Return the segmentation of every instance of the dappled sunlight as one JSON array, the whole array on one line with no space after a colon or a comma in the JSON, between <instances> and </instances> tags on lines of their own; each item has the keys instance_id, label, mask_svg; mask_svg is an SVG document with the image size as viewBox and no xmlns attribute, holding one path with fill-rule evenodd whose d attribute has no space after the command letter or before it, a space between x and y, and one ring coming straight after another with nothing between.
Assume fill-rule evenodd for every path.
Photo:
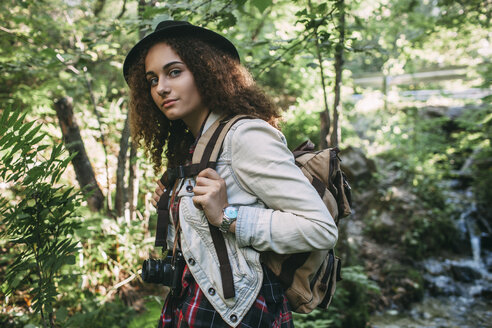
<instances>
[{"instance_id":1,"label":"dappled sunlight","mask_svg":"<svg viewBox=\"0 0 492 328\"><path fill-rule=\"evenodd\" d=\"M0 2L0 215L0 306L0 326L12 328L65 327L100 328L113 326L135 328L155 327L170 288L142 282L140 269L144 258L163 258L162 250L154 246L157 213L150 200L165 166L153 168L152 155L134 143L127 122L129 118L129 90L122 72L124 58L133 45L164 19L185 20L218 32L236 45L242 63L251 73L245 86L259 84L282 115L281 129L291 149L309 139L318 146L339 147L342 167L352 188L353 214L340 222L335 253L342 258L342 277L329 309L294 315L295 327L329 327L333 328L458 326L466 328L487 326L492 319L488 302L492 294L492 177L491 34L488 1L472 0L459 2L426 0L328 1L253 0L177 1L9 0ZM64 121L56 113L63 100L74 113ZM149 128L164 123L156 113L155 122L147 122ZM246 96L243 105L250 110L254 101ZM73 156L84 147L87 159ZM180 144L186 153L190 144ZM211 91L208 84L202 97ZM74 138L76 127L81 138Z\"/></svg>"}]
</instances>

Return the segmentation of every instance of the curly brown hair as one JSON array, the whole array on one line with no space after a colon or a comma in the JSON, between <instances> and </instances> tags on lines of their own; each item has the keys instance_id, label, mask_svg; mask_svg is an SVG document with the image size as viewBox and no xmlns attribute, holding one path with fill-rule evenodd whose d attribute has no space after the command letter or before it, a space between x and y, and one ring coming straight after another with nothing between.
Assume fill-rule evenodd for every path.
<instances>
[{"instance_id":1,"label":"curly brown hair","mask_svg":"<svg viewBox=\"0 0 492 328\"><path fill-rule=\"evenodd\" d=\"M165 42L174 50L187 66L193 75L199 93L202 101L206 107L223 115L246 114L263 119L276 128L280 114L273 102L256 84L248 71L237 61L225 53L209 44L193 37L182 37L178 38L164 38L156 42ZM145 77L145 58L149 49L154 43L140 53L139 57L129 69L128 82L130 89L130 126L132 138L137 145L143 140L146 154L151 156L155 172L159 171L162 165L162 156L164 149L167 160L167 167L174 167L183 164L186 159L189 148L194 141L194 137L182 120L171 121L163 114L155 104L150 93L150 87Z\"/></svg>"}]
</instances>

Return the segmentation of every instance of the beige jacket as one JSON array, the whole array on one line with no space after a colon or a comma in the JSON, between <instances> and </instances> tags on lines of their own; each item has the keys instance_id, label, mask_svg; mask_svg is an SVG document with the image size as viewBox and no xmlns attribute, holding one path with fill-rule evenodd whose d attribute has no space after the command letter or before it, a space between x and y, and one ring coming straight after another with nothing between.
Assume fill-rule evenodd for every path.
<instances>
[{"instance_id":1,"label":"beige jacket","mask_svg":"<svg viewBox=\"0 0 492 328\"><path fill-rule=\"evenodd\" d=\"M256 299L262 285L263 273L260 261L260 252L271 251L281 254L286 254L333 248L337 240L337 228L332 217L315 190L294 162L293 156L287 147L285 138L282 133L260 119L238 121L230 130L223 143L223 149L217 163L217 172L225 180L229 204L239 206L239 210L235 234L231 233L224 234L227 250L233 273L235 292L235 298L224 299L223 294L218 260L209 231L208 222L203 211L197 209L192 203L193 191L185 186L194 185L193 178L182 181L178 194L181 198L180 207L181 245L182 251L190 270L202 291L227 324L237 327ZM211 112L204 128L204 132L219 118L217 114ZM174 235L173 227L169 224L168 245L172 247Z\"/></svg>"}]
</instances>

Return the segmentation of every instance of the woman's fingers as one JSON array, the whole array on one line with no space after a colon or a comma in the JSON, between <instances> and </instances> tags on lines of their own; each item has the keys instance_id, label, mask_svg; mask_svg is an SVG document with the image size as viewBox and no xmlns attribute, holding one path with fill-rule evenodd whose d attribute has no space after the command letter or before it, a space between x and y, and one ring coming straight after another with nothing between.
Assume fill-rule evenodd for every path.
<instances>
[{"instance_id":1,"label":"woman's fingers","mask_svg":"<svg viewBox=\"0 0 492 328\"><path fill-rule=\"evenodd\" d=\"M154 194L155 195L160 196L158 197L162 196L163 192L164 194L163 188L162 190L160 186L159 186L157 187L156 188Z\"/></svg>"},{"instance_id":2,"label":"woman's fingers","mask_svg":"<svg viewBox=\"0 0 492 328\"><path fill-rule=\"evenodd\" d=\"M203 195L210 191L210 188L206 186L195 186L193 189L193 193L197 196Z\"/></svg>"},{"instance_id":3,"label":"woman's fingers","mask_svg":"<svg viewBox=\"0 0 492 328\"><path fill-rule=\"evenodd\" d=\"M162 195L163 195L165 188L160 181L159 179L157 182L157 186L152 196L152 198L151 202L154 207L157 208L157 204Z\"/></svg>"},{"instance_id":4,"label":"woman's fingers","mask_svg":"<svg viewBox=\"0 0 492 328\"><path fill-rule=\"evenodd\" d=\"M198 178L202 177L214 180L218 180L221 179L221 178L218 173L214 170L210 168L208 168L203 170L198 174Z\"/></svg>"},{"instance_id":5,"label":"woman's fingers","mask_svg":"<svg viewBox=\"0 0 492 328\"><path fill-rule=\"evenodd\" d=\"M152 201L151 199L152 204L156 209L157 207L157 203L159 202L160 198L160 197L158 194L157 196L155 192L152 197Z\"/></svg>"},{"instance_id":6,"label":"woman's fingers","mask_svg":"<svg viewBox=\"0 0 492 328\"><path fill-rule=\"evenodd\" d=\"M195 195L192 199L195 206L196 207L203 210L209 222L213 225L218 226L222 221L222 216L223 208L228 204L227 195L227 190L225 182L214 169L205 169L199 173L196 179L196 184L193 190Z\"/></svg>"},{"instance_id":7,"label":"woman's fingers","mask_svg":"<svg viewBox=\"0 0 492 328\"><path fill-rule=\"evenodd\" d=\"M205 200L205 196L193 196L192 199L194 205L197 209L202 210L204 209L202 204L203 204Z\"/></svg>"}]
</instances>

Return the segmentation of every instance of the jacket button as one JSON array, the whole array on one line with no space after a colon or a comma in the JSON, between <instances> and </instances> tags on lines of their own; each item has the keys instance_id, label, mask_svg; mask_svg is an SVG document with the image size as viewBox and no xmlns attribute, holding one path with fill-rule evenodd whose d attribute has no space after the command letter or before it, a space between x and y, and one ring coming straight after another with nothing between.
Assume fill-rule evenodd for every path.
<instances>
[{"instance_id":1,"label":"jacket button","mask_svg":"<svg viewBox=\"0 0 492 328\"><path fill-rule=\"evenodd\" d=\"M236 323L238 319L236 315L234 315L234 314L230 316L230 320L235 323L235 321Z\"/></svg>"},{"instance_id":2,"label":"jacket button","mask_svg":"<svg viewBox=\"0 0 492 328\"><path fill-rule=\"evenodd\" d=\"M188 185L186 188L186 191L190 193L193 191L193 186L192 185Z\"/></svg>"},{"instance_id":3,"label":"jacket button","mask_svg":"<svg viewBox=\"0 0 492 328\"><path fill-rule=\"evenodd\" d=\"M188 261L191 266L194 266L196 263L194 259L193 258L189 258Z\"/></svg>"},{"instance_id":4,"label":"jacket button","mask_svg":"<svg viewBox=\"0 0 492 328\"><path fill-rule=\"evenodd\" d=\"M216 291L215 290L214 288L209 288L208 291L209 295L214 296Z\"/></svg>"}]
</instances>

